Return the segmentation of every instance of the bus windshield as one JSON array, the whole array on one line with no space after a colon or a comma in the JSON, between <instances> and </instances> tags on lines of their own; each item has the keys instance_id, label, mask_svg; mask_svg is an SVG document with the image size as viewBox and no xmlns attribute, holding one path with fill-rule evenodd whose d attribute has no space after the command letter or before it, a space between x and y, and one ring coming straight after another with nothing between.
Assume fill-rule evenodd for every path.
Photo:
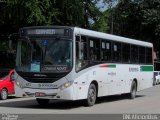
<instances>
[{"instance_id":1,"label":"bus windshield","mask_svg":"<svg viewBox=\"0 0 160 120\"><path fill-rule=\"evenodd\" d=\"M59 38L55 38L57 39L29 39L19 40L17 49L17 53L16 66L17 71L26 72L68 72L71 70L72 66L72 41L70 40Z\"/></svg>"}]
</instances>

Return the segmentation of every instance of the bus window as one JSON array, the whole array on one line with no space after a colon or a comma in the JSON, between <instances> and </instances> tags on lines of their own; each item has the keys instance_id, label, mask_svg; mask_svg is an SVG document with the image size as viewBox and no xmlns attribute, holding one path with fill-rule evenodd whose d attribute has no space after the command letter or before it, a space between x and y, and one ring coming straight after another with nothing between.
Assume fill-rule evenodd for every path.
<instances>
[{"instance_id":1,"label":"bus window","mask_svg":"<svg viewBox=\"0 0 160 120\"><path fill-rule=\"evenodd\" d=\"M96 51L95 49L96 55L96 60L99 61L100 61L101 57L100 59L100 50L101 52L100 44L100 40L96 39L96 46L95 44L96 48Z\"/></svg>"},{"instance_id":2,"label":"bus window","mask_svg":"<svg viewBox=\"0 0 160 120\"><path fill-rule=\"evenodd\" d=\"M143 46L139 47L139 63L145 63L145 47L141 47Z\"/></svg>"},{"instance_id":3,"label":"bus window","mask_svg":"<svg viewBox=\"0 0 160 120\"><path fill-rule=\"evenodd\" d=\"M95 41L94 40L90 40L89 45L90 43L90 53L89 51L90 57L91 62L92 61L96 60L95 49L94 50L95 46Z\"/></svg>"},{"instance_id":4,"label":"bus window","mask_svg":"<svg viewBox=\"0 0 160 120\"><path fill-rule=\"evenodd\" d=\"M139 63L138 54L138 46L132 45L131 46L131 62L134 63Z\"/></svg>"},{"instance_id":5,"label":"bus window","mask_svg":"<svg viewBox=\"0 0 160 120\"><path fill-rule=\"evenodd\" d=\"M121 62L121 43L119 43L115 42L116 43L113 43L112 49L113 59L112 57L113 62Z\"/></svg>"},{"instance_id":6,"label":"bus window","mask_svg":"<svg viewBox=\"0 0 160 120\"><path fill-rule=\"evenodd\" d=\"M102 41L101 44L101 60L104 61L111 61L111 42L107 41Z\"/></svg>"},{"instance_id":7,"label":"bus window","mask_svg":"<svg viewBox=\"0 0 160 120\"><path fill-rule=\"evenodd\" d=\"M87 52L87 41L86 37L83 37L82 35L81 40L81 59L86 60L88 59Z\"/></svg>"},{"instance_id":8,"label":"bus window","mask_svg":"<svg viewBox=\"0 0 160 120\"><path fill-rule=\"evenodd\" d=\"M152 62L152 49L150 48L146 48L146 62L147 64L151 64Z\"/></svg>"},{"instance_id":9,"label":"bus window","mask_svg":"<svg viewBox=\"0 0 160 120\"><path fill-rule=\"evenodd\" d=\"M130 44L122 44L122 62L126 63L130 63Z\"/></svg>"},{"instance_id":10,"label":"bus window","mask_svg":"<svg viewBox=\"0 0 160 120\"><path fill-rule=\"evenodd\" d=\"M86 37L82 36L81 39L82 40L78 40L80 39L78 35L76 38L76 69L77 71L83 68L88 65L88 53L87 55L88 51L87 53L88 49L87 51L87 44L88 46Z\"/></svg>"},{"instance_id":11,"label":"bus window","mask_svg":"<svg viewBox=\"0 0 160 120\"><path fill-rule=\"evenodd\" d=\"M100 61L100 40L94 38L90 38L89 40L90 48L89 53L91 62L92 61Z\"/></svg>"}]
</instances>

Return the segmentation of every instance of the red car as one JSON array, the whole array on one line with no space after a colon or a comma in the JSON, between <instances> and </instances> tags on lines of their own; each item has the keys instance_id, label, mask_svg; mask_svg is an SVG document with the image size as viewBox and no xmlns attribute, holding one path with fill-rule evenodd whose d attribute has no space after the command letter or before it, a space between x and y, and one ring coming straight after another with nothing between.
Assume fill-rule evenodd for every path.
<instances>
[{"instance_id":1,"label":"red car","mask_svg":"<svg viewBox=\"0 0 160 120\"><path fill-rule=\"evenodd\" d=\"M3 72L3 77L0 78L0 99L4 100L7 99L8 95L10 94L14 94L15 90L14 92L14 70L11 70L8 75L8 73L6 74L7 73L4 74Z\"/></svg>"}]
</instances>

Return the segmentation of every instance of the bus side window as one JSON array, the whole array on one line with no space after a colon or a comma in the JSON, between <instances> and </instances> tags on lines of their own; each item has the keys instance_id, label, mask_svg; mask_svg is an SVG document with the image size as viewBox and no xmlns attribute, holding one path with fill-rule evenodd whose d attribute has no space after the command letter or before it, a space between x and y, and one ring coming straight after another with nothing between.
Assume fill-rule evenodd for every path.
<instances>
[{"instance_id":1,"label":"bus side window","mask_svg":"<svg viewBox=\"0 0 160 120\"><path fill-rule=\"evenodd\" d=\"M87 67L88 61L88 55L87 52L88 54L87 50L88 52L87 47L87 38L83 36L79 37L81 36L76 36L76 69L77 71L80 70L80 69L85 67L86 65Z\"/></svg>"},{"instance_id":2,"label":"bus side window","mask_svg":"<svg viewBox=\"0 0 160 120\"><path fill-rule=\"evenodd\" d=\"M100 61L101 60L100 53L101 50L100 45L100 40L98 39L96 39L96 46L95 44L96 48L96 52L95 50L96 54L96 61Z\"/></svg>"},{"instance_id":3,"label":"bus side window","mask_svg":"<svg viewBox=\"0 0 160 120\"><path fill-rule=\"evenodd\" d=\"M116 42L114 43L113 44L112 49L113 57L114 58L112 58L114 62L121 62L121 43Z\"/></svg>"},{"instance_id":4,"label":"bus side window","mask_svg":"<svg viewBox=\"0 0 160 120\"><path fill-rule=\"evenodd\" d=\"M96 59L95 56L95 48L94 50L95 46L95 42L94 44L95 41L94 40L90 40L89 39L90 49L89 55L90 53L89 57L90 55L90 60L93 61Z\"/></svg>"},{"instance_id":5,"label":"bus side window","mask_svg":"<svg viewBox=\"0 0 160 120\"><path fill-rule=\"evenodd\" d=\"M138 46L132 45L131 46L131 61L134 65L134 63L139 63L139 61L138 56L139 58L138 53Z\"/></svg>"},{"instance_id":6,"label":"bus side window","mask_svg":"<svg viewBox=\"0 0 160 120\"><path fill-rule=\"evenodd\" d=\"M145 61L145 47L140 46L139 49L139 63L143 63L144 65Z\"/></svg>"},{"instance_id":7,"label":"bus side window","mask_svg":"<svg viewBox=\"0 0 160 120\"><path fill-rule=\"evenodd\" d=\"M152 64L152 48L146 48L146 63L148 64Z\"/></svg>"},{"instance_id":8,"label":"bus side window","mask_svg":"<svg viewBox=\"0 0 160 120\"><path fill-rule=\"evenodd\" d=\"M122 62L125 63L130 63L130 44L123 43L122 46Z\"/></svg>"},{"instance_id":9,"label":"bus side window","mask_svg":"<svg viewBox=\"0 0 160 120\"><path fill-rule=\"evenodd\" d=\"M89 38L89 52L90 60L93 61L100 61L100 49L101 51L100 46L100 40L95 38Z\"/></svg>"},{"instance_id":10,"label":"bus side window","mask_svg":"<svg viewBox=\"0 0 160 120\"><path fill-rule=\"evenodd\" d=\"M107 41L102 41L101 44L101 60L104 61L111 61L111 42Z\"/></svg>"}]
</instances>

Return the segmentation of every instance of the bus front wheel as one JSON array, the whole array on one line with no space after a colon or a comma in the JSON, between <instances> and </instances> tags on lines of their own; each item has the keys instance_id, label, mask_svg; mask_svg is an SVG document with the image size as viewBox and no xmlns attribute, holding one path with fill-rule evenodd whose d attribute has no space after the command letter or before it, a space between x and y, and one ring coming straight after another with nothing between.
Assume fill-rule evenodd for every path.
<instances>
[{"instance_id":1,"label":"bus front wheel","mask_svg":"<svg viewBox=\"0 0 160 120\"><path fill-rule=\"evenodd\" d=\"M46 99L36 98L38 104L44 106L44 105L48 105L49 101L49 99Z\"/></svg>"},{"instance_id":2,"label":"bus front wheel","mask_svg":"<svg viewBox=\"0 0 160 120\"><path fill-rule=\"evenodd\" d=\"M97 95L97 92L95 84L91 83L93 84L90 84L88 91L87 99L83 102L85 102L85 106L93 106L95 104Z\"/></svg>"}]
</instances>

